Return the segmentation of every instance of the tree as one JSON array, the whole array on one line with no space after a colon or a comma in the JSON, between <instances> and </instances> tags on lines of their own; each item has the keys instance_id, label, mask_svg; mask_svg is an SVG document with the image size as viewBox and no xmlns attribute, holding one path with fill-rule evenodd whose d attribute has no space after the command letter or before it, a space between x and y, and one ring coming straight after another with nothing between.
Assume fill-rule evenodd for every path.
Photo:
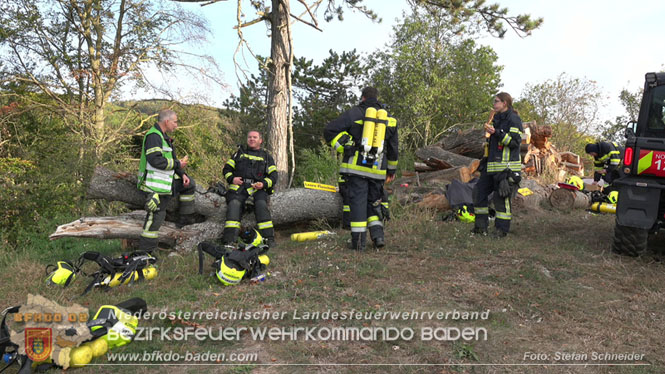
<instances>
[{"instance_id":1,"label":"tree","mask_svg":"<svg viewBox=\"0 0 665 374\"><path fill-rule=\"evenodd\" d=\"M244 24L241 20L242 2L238 1L237 9L239 14L237 27L239 38L239 45L245 45L241 28L267 20L271 28L271 57L266 67L269 71L268 98L268 110L269 142L280 176L278 189L286 186L287 162L287 140L292 116L291 79L291 71L293 64L293 38L290 18L300 21L320 30L316 16L319 9L324 4L324 20L329 21L334 18L343 19L344 6L358 10L374 20L379 20L374 12L362 5L362 0L313 0L308 4L306 0L297 1L305 8L300 16L293 15L289 0L266 0L262 1L254 0L250 3L256 11L257 18ZM507 8L502 8L497 4L486 5L483 0L407 0L415 6L422 7L430 12L439 12L451 15L451 21L460 26L459 31L463 30L464 25L484 27L493 34L501 37L505 34L504 21L519 34L527 35L542 23L542 19L532 20L529 15L509 16ZM211 4L220 0L174 0L174 1ZM310 21L302 19L306 14ZM291 135L291 148L294 142Z\"/></svg>"},{"instance_id":2,"label":"tree","mask_svg":"<svg viewBox=\"0 0 665 374\"><path fill-rule=\"evenodd\" d=\"M633 121L637 121L639 113L643 90L640 88L632 92L626 89L622 90L619 95L619 99L625 110L624 114L616 117L614 121L606 121L602 127L601 138L620 143L624 143L625 139L624 131L629 122Z\"/></svg>"},{"instance_id":3,"label":"tree","mask_svg":"<svg viewBox=\"0 0 665 374\"><path fill-rule=\"evenodd\" d=\"M389 112L400 121L400 141L410 149L428 145L453 124L486 120L491 96L496 93L499 86L501 66L496 65L497 55L490 47L478 46L473 40L457 35L456 28L451 27L451 15L433 15L414 9L402 24L395 26L393 40L388 49L372 56L374 63L368 62L372 69L371 82L379 89L380 97L389 107Z\"/></svg>"},{"instance_id":4,"label":"tree","mask_svg":"<svg viewBox=\"0 0 665 374\"><path fill-rule=\"evenodd\" d=\"M548 80L542 83L532 85L528 83L524 90L522 100L528 103L519 105L532 108L533 114L521 116L524 121L534 120L538 123L551 125L553 129L553 142L563 150L571 151L579 153L588 136L598 133L600 126L599 113L603 96L596 82L590 80L570 77L563 73L554 80Z\"/></svg>"},{"instance_id":5,"label":"tree","mask_svg":"<svg viewBox=\"0 0 665 374\"><path fill-rule=\"evenodd\" d=\"M121 88L130 88L132 83L140 87L150 87L151 83L147 78L147 71L173 72L180 67L192 68L185 60L187 56L176 50L178 46L203 39L208 30L204 20L170 2L141 0L3 0L0 4L0 49L6 58L0 69L0 79L5 87L20 87L22 91L12 90L4 91L2 95L11 95L26 106L43 108L60 117L68 128L86 141L95 160L99 160L124 138L141 128L128 122L130 111L120 108L127 116L112 124L107 123L109 104ZM208 77L216 80L214 68L199 71L209 72ZM79 157L88 152L82 149ZM211 62L208 58L200 62Z\"/></svg>"}]
</instances>

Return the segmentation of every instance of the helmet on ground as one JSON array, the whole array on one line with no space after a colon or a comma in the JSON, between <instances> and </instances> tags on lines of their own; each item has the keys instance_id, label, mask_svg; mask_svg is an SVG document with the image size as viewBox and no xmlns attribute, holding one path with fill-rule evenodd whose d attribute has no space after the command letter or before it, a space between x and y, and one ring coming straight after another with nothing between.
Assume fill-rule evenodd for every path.
<instances>
[{"instance_id":1,"label":"helmet on ground","mask_svg":"<svg viewBox=\"0 0 665 374\"><path fill-rule=\"evenodd\" d=\"M225 285L236 285L240 283L244 276L247 271L238 264L233 261L229 260L228 256L223 256L220 261L219 269L216 273L217 278Z\"/></svg>"},{"instance_id":2,"label":"helmet on ground","mask_svg":"<svg viewBox=\"0 0 665 374\"><path fill-rule=\"evenodd\" d=\"M464 205L457 210L457 216L460 221L468 223L472 223L475 222L475 216L474 214L469 212L467 207L468 206Z\"/></svg>"},{"instance_id":3,"label":"helmet on ground","mask_svg":"<svg viewBox=\"0 0 665 374\"><path fill-rule=\"evenodd\" d=\"M617 204L619 192L617 191L613 191L609 193L608 197L608 201L612 204Z\"/></svg>"},{"instance_id":4,"label":"helmet on ground","mask_svg":"<svg viewBox=\"0 0 665 374\"><path fill-rule=\"evenodd\" d=\"M580 177L576 176L572 176L568 178L565 183L573 186L577 187L580 191L584 189L584 183L582 179Z\"/></svg>"},{"instance_id":5,"label":"helmet on ground","mask_svg":"<svg viewBox=\"0 0 665 374\"><path fill-rule=\"evenodd\" d=\"M249 250L255 247L258 247L263 244L263 238L257 230L253 228L243 228L239 236L240 244L242 250Z\"/></svg>"},{"instance_id":6,"label":"helmet on ground","mask_svg":"<svg viewBox=\"0 0 665 374\"><path fill-rule=\"evenodd\" d=\"M47 284L52 285L59 285L64 287L69 285L74 279L76 275L75 270L72 264L66 261L58 261L54 271L50 273L47 279ZM53 268L53 265L49 265L49 267Z\"/></svg>"}]
</instances>

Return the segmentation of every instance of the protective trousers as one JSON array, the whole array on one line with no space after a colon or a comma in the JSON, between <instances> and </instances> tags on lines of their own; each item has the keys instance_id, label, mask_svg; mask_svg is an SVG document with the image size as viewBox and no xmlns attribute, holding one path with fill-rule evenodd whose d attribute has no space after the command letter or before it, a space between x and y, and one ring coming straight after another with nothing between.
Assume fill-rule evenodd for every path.
<instances>
[{"instance_id":1,"label":"protective trousers","mask_svg":"<svg viewBox=\"0 0 665 374\"><path fill-rule=\"evenodd\" d=\"M381 205L383 180L376 180L353 175L347 175L347 192L349 201L351 222L351 243L352 249L359 250L364 250L366 243L366 234L368 227L371 239L377 244L377 239L383 241L384 235L383 224L381 214Z\"/></svg>"},{"instance_id":2,"label":"protective trousers","mask_svg":"<svg viewBox=\"0 0 665 374\"><path fill-rule=\"evenodd\" d=\"M511 199L515 194L517 188L514 188L509 197L499 197L498 188L499 181L494 177L500 174L490 174L483 172L480 177L473 190L473 198L475 218L475 227L482 230L487 230L488 226L489 204L489 196L494 191L492 199L496 213L495 225L496 229L508 233L510 229L510 225L512 217L511 210Z\"/></svg>"},{"instance_id":3,"label":"protective trousers","mask_svg":"<svg viewBox=\"0 0 665 374\"><path fill-rule=\"evenodd\" d=\"M248 189L243 186L237 191L229 191L226 196L227 202L227 207L226 220L222 240L224 244L231 244L236 242L240 230L242 214L247 200L251 195L253 198L255 217L259 231L263 238L269 240L274 240L274 230L270 212L268 208L268 193L264 190L255 190L251 187Z\"/></svg>"},{"instance_id":4,"label":"protective trousers","mask_svg":"<svg viewBox=\"0 0 665 374\"><path fill-rule=\"evenodd\" d=\"M143 230L139 242L139 250L151 251L157 248L158 244L158 232L166 217L166 209L173 196L171 195L159 195L159 203L156 211L148 211L143 226ZM173 190L179 201L178 210L181 222L185 220L195 212L195 183L194 179L190 178L190 183L188 187L184 187L182 179L178 178L173 181ZM144 192L146 200L151 199L153 193Z\"/></svg>"},{"instance_id":5,"label":"protective trousers","mask_svg":"<svg viewBox=\"0 0 665 374\"><path fill-rule=\"evenodd\" d=\"M346 176L340 175L338 182L339 192L342 198L343 205L342 220L342 229L350 229L351 216L350 215L350 207L349 203L348 190L346 182Z\"/></svg>"}]
</instances>

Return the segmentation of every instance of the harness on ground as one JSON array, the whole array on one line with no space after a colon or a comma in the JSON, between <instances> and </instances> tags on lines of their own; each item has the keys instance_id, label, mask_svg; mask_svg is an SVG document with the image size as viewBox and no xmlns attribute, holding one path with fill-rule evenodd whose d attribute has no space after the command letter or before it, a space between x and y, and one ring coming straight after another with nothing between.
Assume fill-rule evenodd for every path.
<instances>
[{"instance_id":1,"label":"harness on ground","mask_svg":"<svg viewBox=\"0 0 665 374\"><path fill-rule=\"evenodd\" d=\"M113 258L94 251L89 251L83 253L76 262L66 261L58 261L56 265L47 265L46 270L48 275L47 280L47 284L54 284L66 287L73 281L78 273L92 277L92 280L84 291L82 295L86 294L95 287L109 288L128 283L145 279L151 279L157 276L157 269L154 265L157 259L148 252L144 251L136 251L130 254L124 254L117 258ZM82 266L87 261L94 262L99 265L100 269L90 275L82 271Z\"/></svg>"},{"instance_id":2,"label":"harness on ground","mask_svg":"<svg viewBox=\"0 0 665 374\"><path fill-rule=\"evenodd\" d=\"M215 274L221 283L225 285L237 285L243 279L249 279L255 282L265 280L265 274L266 268L269 263L269 259L266 254L269 248L257 230L254 229L242 230L237 248L226 248L203 242L198 244L199 266L199 274L203 274L203 264L206 253L214 258L213 266Z\"/></svg>"}]
</instances>

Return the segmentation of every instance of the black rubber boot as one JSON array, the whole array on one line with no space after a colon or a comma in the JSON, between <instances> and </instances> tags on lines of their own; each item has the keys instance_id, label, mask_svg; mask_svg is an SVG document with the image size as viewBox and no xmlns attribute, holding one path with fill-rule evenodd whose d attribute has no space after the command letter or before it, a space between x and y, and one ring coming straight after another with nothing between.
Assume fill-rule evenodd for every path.
<instances>
[{"instance_id":1,"label":"black rubber boot","mask_svg":"<svg viewBox=\"0 0 665 374\"><path fill-rule=\"evenodd\" d=\"M360 251L364 251L366 246L366 239L367 233L365 232L360 233L358 232L352 232L351 235L351 244L350 248L353 250Z\"/></svg>"}]
</instances>

